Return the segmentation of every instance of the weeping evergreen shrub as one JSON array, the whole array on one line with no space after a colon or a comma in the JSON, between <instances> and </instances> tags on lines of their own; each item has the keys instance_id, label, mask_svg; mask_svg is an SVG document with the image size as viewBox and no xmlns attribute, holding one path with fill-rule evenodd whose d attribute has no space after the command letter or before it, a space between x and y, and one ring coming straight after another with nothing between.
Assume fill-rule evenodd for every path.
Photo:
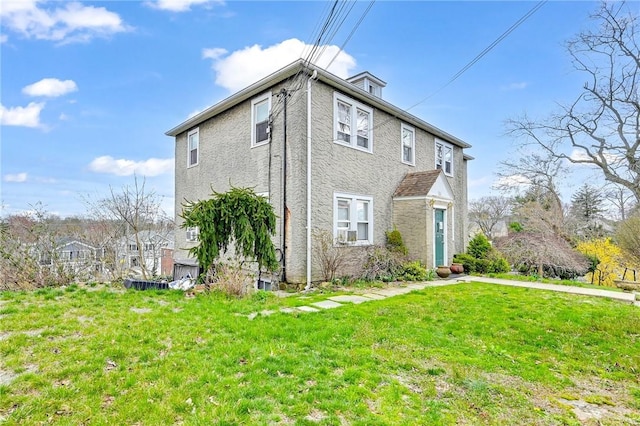
<instances>
[{"instance_id":1,"label":"weeping evergreen shrub","mask_svg":"<svg viewBox=\"0 0 640 426\"><path fill-rule=\"evenodd\" d=\"M236 254L245 258L256 261L259 268L274 271L278 269L279 265L271 237L275 234L276 218L272 205L264 197L256 195L252 188L234 188L224 193L212 192L212 198L195 202L187 201L183 206L183 211L181 216L184 220L182 228L199 227L198 244L189 249L189 253L197 259L200 267L206 272L210 270L221 253L225 253L233 241Z\"/></svg>"}]
</instances>

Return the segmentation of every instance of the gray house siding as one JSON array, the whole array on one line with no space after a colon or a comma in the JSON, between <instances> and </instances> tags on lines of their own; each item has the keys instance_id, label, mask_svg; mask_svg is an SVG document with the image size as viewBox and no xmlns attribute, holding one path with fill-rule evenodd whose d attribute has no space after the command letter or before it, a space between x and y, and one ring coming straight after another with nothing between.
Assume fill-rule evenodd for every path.
<instances>
[{"instance_id":1,"label":"gray house siding","mask_svg":"<svg viewBox=\"0 0 640 426\"><path fill-rule=\"evenodd\" d=\"M373 197L374 235L373 244L382 245L386 242L385 232L400 224L394 221L392 195L406 173L435 169L435 136L415 127L415 167L401 162L401 120L375 108L373 112L373 153L362 151L333 142L333 96L335 89L321 82L314 82L312 90L313 141L312 150L312 228L333 231L333 200L335 192ZM457 224L463 224L466 208L466 164L463 160L462 149L454 146L454 177L447 177L454 191L456 208L448 212L447 223L456 228L448 230L447 253L450 261L453 254L464 250L464 231ZM356 275L362 271L365 247L344 247L345 266L337 275ZM427 254L415 255L432 267L433 247L429 246ZM305 254L305 240L301 238L297 253ZM413 238L411 225L402 233L405 238ZM321 279L317 266L312 276L313 280ZM424 220L433 221L432 213ZM427 238L432 238L433 234L427 233ZM363 99L354 99L363 104ZM298 207L304 212L304 205Z\"/></svg>"},{"instance_id":2,"label":"gray house siding","mask_svg":"<svg viewBox=\"0 0 640 426\"><path fill-rule=\"evenodd\" d=\"M280 90L291 82L271 80L273 85L251 90L251 96L243 96L239 102L202 121L188 120L193 126L180 125L176 133L175 176L176 222L175 261L188 260L187 249L195 243L187 241L180 214L185 199L193 201L209 198L212 190L223 192L232 187L254 187L256 192L269 192L269 198L278 216L275 244L278 249L283 250L282 233L285 214L287 218L286 275L289 282L306 282L307 232L307 94L304 86L289 96L287 111L287 212L283 211L284 153L284 114ZM435 169L435 136L412 122L407 122L376 107L381 101L351 90L336 89L323 78L312 81L312 224L311 229L334 232L334 193L341 193L373 197L373 244L385 244L385 232L399 225L400 215L394 211L393 193L406 173ZM372 153L368 153L334 142L334 95L335 91L373 109ZM454 176L447 178L454 192L454 217L446 219L455 229L448 233L448 258L464 249L466 206L466 165L461 147L454 144ZM251 100L271 91L272 118L270 143L251 148ZM368 246L342 247L346 265L337 276L360 274ZM401 162L401 122L415 128L415 166L410 166ZM199 163L187 168L187 133L194 128L199 128ZM312 267L312 281L322 279L318 264ZM429 218L424 216L426 238L432 238ZM403 233L405 239L415 238L410 225Z\"/></svg>"}]
</instances>

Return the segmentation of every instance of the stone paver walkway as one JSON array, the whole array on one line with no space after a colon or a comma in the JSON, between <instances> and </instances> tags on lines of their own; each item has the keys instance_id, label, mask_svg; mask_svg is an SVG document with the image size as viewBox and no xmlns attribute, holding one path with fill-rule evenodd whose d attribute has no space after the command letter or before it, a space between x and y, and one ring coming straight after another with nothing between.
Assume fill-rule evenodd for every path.
<instances>
[{"instance_id":1,"label":"stone paver walkway","mask_svg":"<svg viewBox=\"0 0 640 426\"><path fill-rule=\"evenodd\" d=\"M324 300L311 303L307 306L281 308L280 312L286 313L301 312L317 312L321 310L337 308L349 304L357 304L386 298L404 294L430 287L436 287L466 283L473 281L491 284L511 286L553 291L574 294L609 298L640 307L640 301L636 301L636 294L605 290L532 282L525 282L474 276L463 276L453 279L449 279L427 282L412 283L404 287L394 287L379 289L370 289L368 293L361 294L332 296ZM268 316L275 311L262 311L264 312L251 314L247 317L252 320L258 316Z\"/></svg>"}]
</instances>

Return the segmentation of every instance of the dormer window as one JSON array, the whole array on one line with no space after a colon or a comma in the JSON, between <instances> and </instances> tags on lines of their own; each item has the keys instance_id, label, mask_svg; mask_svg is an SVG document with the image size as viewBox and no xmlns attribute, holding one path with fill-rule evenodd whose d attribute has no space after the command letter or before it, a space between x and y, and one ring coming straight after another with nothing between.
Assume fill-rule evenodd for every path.
<instances>
[{"instance_id":1,"label":"dormer window","mask_svg":"<svg viewBox=\"0 0 640 426\"><path fill-rule=\"evenodd\" d=\"M368 72L363 72L346 80L372 95L381 98L382 96L382 89L386 86L385 82L379 79Z\"/></svg>"}]
</instances>

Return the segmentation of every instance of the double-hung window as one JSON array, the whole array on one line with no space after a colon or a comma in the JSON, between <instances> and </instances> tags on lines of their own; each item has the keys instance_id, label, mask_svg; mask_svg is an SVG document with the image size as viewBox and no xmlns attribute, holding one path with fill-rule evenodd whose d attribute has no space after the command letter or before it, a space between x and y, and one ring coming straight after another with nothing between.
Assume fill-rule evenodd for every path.
<instances>
[{"instance_id":1,"label":"double-hung window","mask_svg":"<svg viewBox=\"0 0 640 426\"><path fill-rule=\"evenodd\" d=\"M198 164L199 156L199 128L189 131L187 135L188 152L187 153L188 158L187 161L187 166L189 167L194 166Z\"/></svg>"},{"instance_id":2,"label":"double-hung window","mask_svg":"<svg viewBox=\"0 0 640 426\"><path fill-rule=\"evenodd\" d=\"M369 107L340 94L334 92L334 140L338 143L372 153L373 110Z\"/></svg>"},{"instance_id":3,"label":"double-hung window","mask_svg":"<svg viewBox=\"0 0 640 426\"><path fill-rule=\"evenodd\" d=\"M258 146L269 142L269 118L271 110L271 92L268 93L251 101L251 105L252 111L251 115L252 129L252 146Z\"/></svg>"},{"instance_id":4,"label":"double-hung window","mask_svg":"<svg viewBox=\"0 0 640 426\"><path fill-rule=\"evenodd\" d=\"M435 146L435 165L436 169L443 170L446 175L451 176L453 175L453 147L450 145L436 139Z\"/></svg>"},{"instance_id":5,"label":"double-hung window","mask_svg":"<svg viewBox=\"0 0 640 426\"><path fill-rule=\"evenodd\" d=\"M411 165L415 165L415 132L414 128L404 124L401 124L402 162Z\"/></svg>"},{"instance_id":6,"label":"double-hung window","mask_svg":"<svg viewBox=\"0 0 640 426\"><path fill-rule=\"evenodd\" d=\"M373 202L371 197L345 194L334 194L334 236L336 241L341 244L349 244L356 245L369 244L373 243Z\"/></svg>"}]
</instances>

